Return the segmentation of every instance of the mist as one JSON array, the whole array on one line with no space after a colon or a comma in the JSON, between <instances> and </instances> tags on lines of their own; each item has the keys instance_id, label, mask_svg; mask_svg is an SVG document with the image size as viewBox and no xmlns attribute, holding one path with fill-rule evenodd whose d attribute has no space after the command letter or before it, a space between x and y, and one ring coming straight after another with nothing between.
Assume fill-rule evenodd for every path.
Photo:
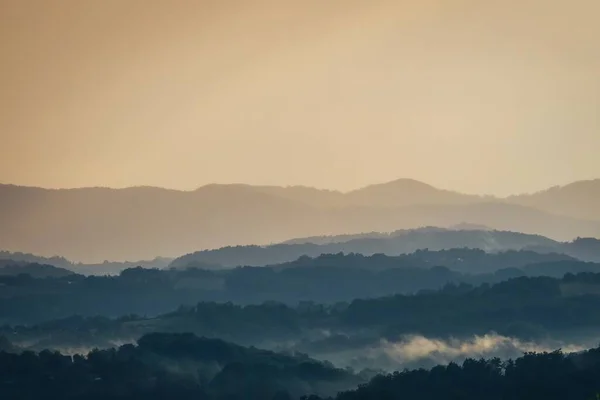
<instances>
[{"instance_id":1,"label":"mist","mask_svg":"<svg viewBox=\"0 0 600 400\"><path fill-rule=\"evenodd\" d=\"M0 394L12 400L224 400L433 400L581 400L600 399L600 249L600 2L596 0L126 0L0 0Z\"/></svg>"},{"instance_id":2,"label":"mist","mask_svg":"<svg viewBox=\"0 0 600 400\"><path fill-rule=\"evenodd\" d=\"M589 349L597 345L600 337L589 337L584 340L579 339L567 340L548 339L532 341L528 341L491 332L484 335L475 335L470 337L442 339L420 335L404 335L394 340L383 339L374 341L361 347L354 347L328 352L316 352L312 353L315 357L333 362L336 366L344 368L349 367L358 371L366 369L391 372L406 369L431 368L437 365L446 365L452 362L460 364L467 358L481 359L499 358L504 361L517 358L528 352L550 352L561 349L564 353L574 353Z\"/></svg>"}]
</instances>

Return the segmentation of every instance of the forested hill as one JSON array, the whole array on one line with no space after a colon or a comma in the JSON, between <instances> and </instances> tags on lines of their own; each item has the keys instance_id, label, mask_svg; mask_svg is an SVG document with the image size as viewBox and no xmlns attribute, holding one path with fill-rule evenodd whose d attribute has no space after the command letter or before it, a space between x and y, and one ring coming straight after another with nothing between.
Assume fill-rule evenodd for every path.
<instances>
[{"instance_id":1,"label":"forested hill","mask_svg":"<svg viewBox=\"0 0 600 400\"><path fill-rule=\"evenodd\" d=\"M153 333L139 338L137 345L127 344L116 349L94 350L89 353L72 357L46 350L38 354L27 352L16 354L0 352L0 393L10 400L41 399L56 400L63 399L100 400L109 399L192 399L196 400L241 399L291 399L306 394L334 395L338 392L365 382L366 378L345 370L337 369L331 364L317 361L305 355L286 355L253 348L247 348L215 339L200 338L190 334L167 334Z\"/></svg>"},{"instance_id":2,"label":"forested hill","mask_svg":"<svg viewBox=\"0 0 600 400\"><path fill-rule=\"evenodd\" d=\"M578 239L572 242L558 242L539 235L530 235L516 232L483 230L459 230L436 228L423 228L414 230L398 231L388 234L368 234L358 237L343 235L339 237L316 238L298 239L291 243L285 243L267 246L236 246L195 252L175 259L169 266L178 268L193 267L216 269L214 268L241 266L245 265L260 266L292 261L302 256L316 257L322 254L339 253L359 253L365 255L379 254L396 255L415 252L420 249L439 250L458 248L482 249L488 252L500 252L510 250L533 250L546 253L553 252L566 254L584 261L600 261L600 240L592 239ZM311 239L322 244L311 243Z\"/></svg>"},{"instance_id":3,"label":"forested hill","mask_svg":"<svg viewBox=\"0 0 600 400\"><path fill-rule=\"evenodd\" d=\"M539 354L528 353L515 360L503 361L499 359L467 359L460 365L454 363L438 366L429 370L408 370L388 375L377 376L368 384L336 396L334 400L390 400L394 399L421 400L455 399L466 400L498 400L502 399L519 400L597 400L600 396L600 349L596 348L582 353L566 355L560 351ZM309 400L319 400L319 396L313 396Z\"/></svg>"},{"instance_id":4,"label":"forested hill","mask_svg":"<svg viewBox=\"0 0 600 400\"><path fill-rule=\"evenodd\" d=\"M431 369L408 370L375 376L365 384L371 374L367 370L359 374L299 355L293 356L239 346L219 340L201 338L186 334L155 334L140 337L136 345L128 344L115 349L92 351L88 354L71 357L47 350L39 353L26 352L19 354L0 352L0 393L12 400L41 399L103 400L108 398L125 400L152 399L203 400L293 400L391 400L395 399L420 400L454 399L467 400L596 400L600 384L600 348L567 355L559 350L549 353L527 353L514 360L467 358L464 362L437 366Z\"/></svg>"},{"instance_id":5,"label":"forested hill","mask_svg":"<svg viewBox=\"0 0 600 400\"><path fill-rule=\"evenodd\" d=\"M47 278L45 277L54 278L65 277L71 275L75 275L73 271L64 268L56 267L52 265L34 263L18 262L11 260L0 260L0 276L16 276L22 274L30 276L34 278Z\"/></svg>"},{"instance_id":6,"label":"forested hill","mask_svg":"<svg viewBox=\"0 0 600 400\"><path fill-rule=\"evenodd\" d=\"M67 317L74 314L116 316L132 313L151 315L167 312L183 304L191 305L201 301L233 302L239 304L254 304L272 300L290 304L306 301L329 303L401 293L413 293L423 290L435 290L451 282L477 284L485 282L495 283L512 277L543 275L561 277L565 274L600 270L599 264L581 262L560 254L542 254L526 251L489 254L479 250L457 249L437 252L421 251L408 255L393 257L382 255L365 256L358 254L323 255L316 258L303 257L294 262L268 267L244 267L215 271L198 269L166 270L136 268L124 270L120 275L102 277L75 275L49 279L37 279L28 275L0 276L1 289L0 322L17 323L32 323L50 319Z\"/></svg>"},{"instance_id":7,"label":"forested hill","mask_svg":"<svg viewBox=\"0 0 600 400\"><path fill-rule=\"evenodd\" d=\"M383 339L394 341L403 335L422 335L430 337L460 338L487 334L491 332L524 340L566 339L589 336L597 339L597 333L600 328L600 274L584 273L576 275L570 274L561 279L545 277L516 278L492 285L449 284L437 291L425 291L411 295L398 295L327 304L306 301L292 307L276 302L242 306L229 303L202 302L180 307L176 310L157 317L145 317L125 315L117 319L72 317L30 326L3 326L0 333L20 341L13 344L20 346L93 346L131 339L152 332L193 332L201 336L216 337L242 344L257 345L280 343L295 343L302 349L311 353L363 346L370 341L378 343Z\"/></svg>"},{"instance_id":8,"label":"forested hill","mask_svg":"<svg viewBox=\"0 0 600 400\"><path fill-rule=\"evenodd\" d=\"M146 268L164 268L173 260L168 258L158 257L151 260L125 261L121 262L111 261L106 261L99 263L75 263L63 257L56 256L52 257L47 257L26 253L18 252L0 251L0 265L23 265L32 264L49 265L71 271L71 273L75 273L87 275L115 275L126 269L140 266Z\"/></svg>"}]
</instances>

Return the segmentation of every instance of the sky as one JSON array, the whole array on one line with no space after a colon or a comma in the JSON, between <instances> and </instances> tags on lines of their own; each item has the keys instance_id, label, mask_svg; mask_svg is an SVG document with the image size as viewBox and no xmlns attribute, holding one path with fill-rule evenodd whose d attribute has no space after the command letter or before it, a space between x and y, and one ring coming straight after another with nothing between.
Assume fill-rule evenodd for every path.
<instances>
[{"instance_id":1,"label":"sky","mask_svg":"<svg viewBox=\"0 0 600 400\"><path fill-rule=\"evenodd\" d=\"M538 190L557 184L600 177L600 2L596 0L327 0L101 0L0 0L0 182L42 187L125 186L148 185L190 190L208 183L237 183L308 186L344 190L401 178L417 179L438 187L472 193L504 195Z\"/></svg>"}]
</instances>

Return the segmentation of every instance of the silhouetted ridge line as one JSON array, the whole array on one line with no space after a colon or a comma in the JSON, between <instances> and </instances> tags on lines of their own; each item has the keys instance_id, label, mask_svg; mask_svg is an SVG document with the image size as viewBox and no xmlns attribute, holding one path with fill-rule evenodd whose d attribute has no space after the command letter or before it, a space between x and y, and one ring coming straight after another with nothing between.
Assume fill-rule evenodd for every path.
<instances>
[{"instance_id":1,"label":"silhouetted ridge line","mask_svg":"<svg viewBox=\"0 0 600 400\"><path fill-rule=\"evenodd\" d=\"M60 254L72 260L96 263L109 259L114 260L151 259L159 255L173 257L199 249L218 248L226 245L265 244L277 243L290 238L370 232L381 232L430 226L450 227L465 222L494 229L544 235L555 240L571 240L575 237L600 237L600 181L575 184L545 193L507 198L483 197L444 190L413 180L403 179L388 183L375 185L344 193L296 186L290 187L240 185L208 185L193 191L181 191L148 187L120 189L87 188L68 190L50 190L0 184L0 225L0 242L5 250L29 252L44 255Z\"/></svg>"}]
</instances>

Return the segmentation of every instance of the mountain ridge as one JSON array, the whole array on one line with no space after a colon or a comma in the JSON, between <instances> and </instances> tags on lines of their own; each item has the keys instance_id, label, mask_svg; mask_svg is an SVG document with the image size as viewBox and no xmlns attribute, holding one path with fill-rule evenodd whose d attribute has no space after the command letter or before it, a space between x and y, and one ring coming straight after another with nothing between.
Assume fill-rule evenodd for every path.
<instances>
[{"instance_id":1,"label":"mountain ridge","mask_svg":"<svg viewBox=\"0 0 600 400\"><path fill-rule=\"evenodd\" d=\"M189 191L142 186L122 189L103 188L49 189L12 185L0 185L0 223L3 227L0 236L2 249L47 255L61 254L72 260L94 263L110 260L152 259L157 256L174 257L201 249L217 248L229 245L268 244L299 237L361 233L372 231L382 232L431 226L447 227L465 222L497 229L539 234L559 240L571 240L577 236L600 237L600 191L585 191L594 195L573 195L573 185L559 191L567 200L555 201L544 196L542 201L533 195L505 198L471 195L439 189L425 183L409 179L401 179L346 192L316 189L302 186L291 187L211 184ZM583 186L600 186L599 179Z\"/></svg>"},{"instance_id":2,"label":"mountain ridge","mask_svg":"<svg viewBox=\"0 0 600 400\"><path fill-rule=\"evenodd\" d=\"M541 254L561 254L584 261L600 262L600 240L579 238L568 242L555 241L544 236L517 232L493 230L457 230L431 227L412 230L402 230L386 233L365 233L361 235L345 235L325 237L299 238L295 240L267 246L228 246L217 249L199 251L180 256L171 262L170 268L186 268L193 267L209 269L230 268L241 266L262 266L291 262L303 257L317 257L322 254L360 254L366 256L380 255L397 256L425 250L438 251L457 249L477 249L490 253L498 253L510 251L534 251Z\"/></svg>"},{"instance_id":3,"label":"mountain ridge","mask_svg":"<svg viewBox=\"0 0 600 400\"><path fill-rule=\"evenodd\" d=\"M225 183L212 182L190 189L182 189L152 185L136 185L117 187L96 185L92 186L62 187L55 188L31 185L24 185L13 183L0 182L0 187L7 187L62 192L88 190L124 191L131 190L158 189L162 191L187 193L201 191L208 188L221 187L230 187L260 189L268 190L272 189L295 190L302 190L345 195L377 188L400 186L433 190L478 198L484 198L500 200L529 197L565 190L579 189L585 187L596 189L600 188L600 178L578 180L563 184L556 184L543 189L506 195L498 195L486 193L479 193L465 192L453 189L444 189L420 180L409 178L398 178L393 180L369 184L352 189L343 190L318 187L302 184L282 185L260 184L252 184L239 182Z\"/></svg>"},{"instance_id":4,"label":"mountain ridge","mask_svg":"<svg viewBox=\"0 0 600 400\"><path fill-rule=\"evenodd\" d=\"M28 189L35 189L51 191L73 191L93 189L100 190L111 190L118 191L134 189L157 189L174 192L195 192L205 188L224 186L237 187L260 188L268 189L272 188L285 189L304 189L313 191L326 192L340 194L348 194L373 188L398 185L407 185L446 192L455 193L473 197L501 199L510 199L510 198L531 196L559 190L568 189L589 185L596 185L600 186L600 178L584 179L573 181L568 183L552 185L546 188L527 192L520 192L508 195L499 195L465 192L452 189L444 189L420 180L409 178L398 178L388 181L368 184L357 188L345 190L333 189L313 186L302 184L281 185L261 184L252 184L239 182L223 183L213 182L204 184L191 189L182 189L153 185L136 185L117 187L97 185L89 186L63 187L48 187L32 185L23 185L15 183L0 182L0 187L8 187Z\"/></svg>"}]
</instances>

